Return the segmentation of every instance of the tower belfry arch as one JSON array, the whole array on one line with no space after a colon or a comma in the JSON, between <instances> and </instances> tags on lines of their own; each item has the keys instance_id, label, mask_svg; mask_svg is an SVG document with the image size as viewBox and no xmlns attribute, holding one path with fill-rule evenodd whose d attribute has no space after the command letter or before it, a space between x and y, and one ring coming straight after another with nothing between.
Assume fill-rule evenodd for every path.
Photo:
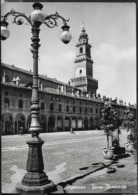
<instances>
[{"instance_id":1,"label":"tower belfry arch","mask_svg":"<svg viewBox=\"0 0 138 195\"><path fill-rule=\"evenodd\" d=\"M84 26L84 21L83 24L81 32L79 36L78 43L77 41L76 47L77 49L75 61L74 60L75 65L74 78L70 79L70 85L74 87L76 87L87 93L91 95L91 96L96 95L96 92L98 88L98 82L97 80L93 78L93 60L91 57L91 47L92 47L89 43L89 39Z\"/></svg>"}]
</instances>

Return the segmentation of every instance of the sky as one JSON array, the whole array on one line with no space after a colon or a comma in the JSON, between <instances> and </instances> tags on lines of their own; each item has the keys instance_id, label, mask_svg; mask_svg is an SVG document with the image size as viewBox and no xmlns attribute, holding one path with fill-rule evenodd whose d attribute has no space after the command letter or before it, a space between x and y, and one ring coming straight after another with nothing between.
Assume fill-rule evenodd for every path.
<instances>
[{"instance_id":1,"label":"sky","mask_svg":"<svg viewBox=\"0 0 138 195\"><path fill-rule=\"evenodd\" d=\"M127 103L136 104L136 3L114 3L75 2L45 2L43 5L43 12L48 15L53 14L57 11L62 16L67 19L70 19L68 23L70 27L70 31L72 35L72 41L68 44L63 44L60 39L62 31L61 27L63 24L61 20L58 20L58 27L53 28L49 28L44 24L41 25L40 35L39 62L39 75L46 75L51 78L55 78L60 81L67 83L70 79L74 77L74 69L75 65L74 61L76 57L77 50L76 46L84 23L84 26L89 38L89 42L92 46L91 51L91 55L94 62L93 67L93 77L98 80L98 88L97 93L113 99L117 98L122 100ZM29 49L29 45L31 44L31 27L24 19L24 24L19 26L12 23L14 17L10 16L8 19L9 24L10 36L6 41L2 41L1 46L1 56L2 62L28 70L33 70L33 63L32 54ZM31 2L25 3L8 3L1 3L1 15L5 14L13 8L16 11L24 13L29 17L33 10Z\"/></svg>"}]
</instances>

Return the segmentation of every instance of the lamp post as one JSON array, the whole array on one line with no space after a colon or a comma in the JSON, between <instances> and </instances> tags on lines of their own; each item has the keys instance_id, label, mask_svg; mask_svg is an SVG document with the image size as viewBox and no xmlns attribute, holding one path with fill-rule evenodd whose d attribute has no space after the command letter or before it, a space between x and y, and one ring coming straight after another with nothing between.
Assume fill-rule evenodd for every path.
<instances>
[{"instance_id":1,"label":"lamp post","mask_svg":"<svg viewBox=\"0 0 138 195\"><path fill-rule=\"evenodd\" d=\"M39 102L38 79L38 50L40 46L39 41L40 41L39 36L40 28L41 24L45 24L48 28L53 28L57 26L57 19L61 19L63 23L62 27L63 31L61 35L61 41L66 44L70 42L71 38L71 33L70 35L69 28L70 28L67 24L68 21L57 13L49 15L45 15L42 10L43 6L41 3L37 2L33 4L33 6L34 10L32 11L31 16L27 17L24 13L22 13L12 10L3 16L2 15L1 28L1 40L5 40L10 36L10 32L8 28L8 24L7 20L10 15L14 17L13 23L17 24L18 25L22 25L24 21L23 20L22 18L26 19L29 24L30 24L32 33L32 39L31 37L32 42L31 46L33 55L33 84L32 88L31 111L31 123L29 131L31 132L31 137L29 141L27 141L29 148L27 163L26 168L27 172L24 176L21 183L17 184L16 188L22 192L31 193L35 192L36 193L42 193L51 192L51 191L56 189L56 187L53 182L49 180L46 174L43 170L44 170L44 166L42 152L42 146L44 142L39 136L40 130L41 132L41 127L39 121Z\"/></svg>"}]
</instances>

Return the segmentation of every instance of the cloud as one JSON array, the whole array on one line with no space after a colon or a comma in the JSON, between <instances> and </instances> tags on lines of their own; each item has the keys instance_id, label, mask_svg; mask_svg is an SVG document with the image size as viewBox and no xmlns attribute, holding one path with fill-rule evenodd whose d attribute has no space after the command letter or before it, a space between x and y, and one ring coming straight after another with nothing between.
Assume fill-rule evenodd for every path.
<instances>
[{"instance_id":1,"label":"cloud","mask_svg":"<svg viewBox=\"0 0 138 195\"><path fill-rule=\"evenodd\" d=\"M73 75L73 62L75 58L75 56L74 52L70 51L66 51L66 52L59 53L59 55L57 55L53 56L52 54L48 55L42 55L40 60L39 71L40 74L45 74L49 77L56 78L61 81L66 82L70 81L69 80ZM57 76L58 74L58 78Z\"/></svg>"},{"instance_id":2,"label":"cloud","mask_svg":"<svg viewBox=\"0 0 138 195\"><path fill-rule=\"evenodd\" d=\"M106 62L105 65L106 66L108 66L109 62L111 65L109 66L113 67L116 63L117 65L121 60L132 61L134 62L136 58L136 48L134 47L128 47L130 48L124 47L120 48L116 46L112 45L108 43L103 43L95 47L93 52L94 58L95 58L97 63L100 62ZM100 64L101 66L103 65L101 64Z\"/></svg>"},{"instance_id":3,"label":"cloud","mask_svg":"<svg viewBox=\"0 0 138 195\"><path fill-rule=\"evenodd\" d=\"M112 45L108 43L103 43L94 48L93 54L93 58L95 62L94 65L94 75L95 79L98 79L99 83L99 89L98 91L104 95L108 95L111 97L119 97L124 99L125 98L127 102L132 101L134 104L136 101L136 48L134 47L119 47Z\"/></svg>"}]
</instances>

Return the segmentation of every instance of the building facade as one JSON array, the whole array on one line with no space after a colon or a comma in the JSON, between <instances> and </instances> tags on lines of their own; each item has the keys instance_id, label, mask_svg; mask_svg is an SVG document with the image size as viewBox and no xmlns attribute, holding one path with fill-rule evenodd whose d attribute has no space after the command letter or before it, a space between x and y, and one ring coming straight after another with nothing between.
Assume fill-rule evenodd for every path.
<instances>
[{"instance_id":1,"label":"building facade","mask_svg":"<svg viewBox=\"0 0 138 195\"><path fill-rule=\"evenodd\" d=\"M48 76L39 75L39 93L40 111L39 120L42 127L42 132L69 131L72 123L73 130L92 130L98 128L101 115L101 111L104 105L105 97L101 97L100 94L97 94L98 85L98 81L93 78L93 61L91 57L91 47L88 41L88 36L84 28L83 28L79 37L79 40L76 46L77 48L77 53L75 61L75 67L74 78L70 79L69 84L47 77ZM2 110L1 114L2 128L2 135L13 134L18 134L21 128L23 128L24 133L28 133L31 121L30 108L31 104L32 86L32 77L33 73L9 64L1 63L1 106ZM126 106L121 99L118 103L117 100L112 102L112 105L116 110L119 116L122 117L126 108ZM132 112L136 115L136 107L130 105L129 107Z\"/></svg>"}]
</instances>

